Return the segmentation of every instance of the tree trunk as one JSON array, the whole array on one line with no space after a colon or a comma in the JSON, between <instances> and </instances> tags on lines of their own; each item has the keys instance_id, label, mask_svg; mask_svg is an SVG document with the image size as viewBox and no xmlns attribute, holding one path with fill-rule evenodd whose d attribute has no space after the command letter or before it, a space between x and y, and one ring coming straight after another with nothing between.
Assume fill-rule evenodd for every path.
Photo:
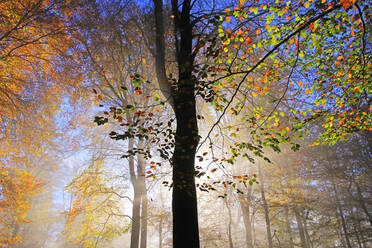
<instances>
[{"instance_id":1,"label":"tree trunk","mask_svg":"<svg viewBox=\"0 0 372 248\"><path fill-rule=\"evenodd\" d=\"M192 248L199 248L199 237L197 207L197 197L195 185L195 154L199 139L196 115L196 104L194 91L195 81L192 74L194 59L192 52L193 30L190 17L191 5L191 0L183 0L181 12L177 0L172 0L172 9L175 25L176 51L178 67L178 77L177 88L174 93L169 87L161 90L165 96L170 92L172 93L173 108L175 113L177 124L175 139L175 146L172 159L173 173L173 197L172 201L173 223L173 248L179 248L183 247ZM154 0L155 8L156 36L157 51L156 59L158 79L160 84L164 83L169 86L168 80L164 79L165 70L163 66L165 62L164 33L162 14L163 5L162 0Z\"/></svg>"},{"instance_id":2,"label":"tree trunk","mask_svg":"<svg viewBox=\"0 0 372 248\"><path fill-rule=\"evenodd\" d=\"M141 204L142 202L141 215L141 239L140 248L146 248L147 246L147 208L148 204L147 199L147 193L145 190L142 195Z\"/></svg>"},{"instance_id":3,"label":"tree trunk","mask_svg":"<svg viewBox=\"0 0 372 248\"><path fill-rule=\"evenodd\" d=\"M289 220L289 215L288 206L285 206L285 213L286 227L289 239L289 248L294 248L293 238L292 236L292 232Z\"/></svg>"},{"instance_id":4,"label":"tree trunk","mask_svg":"<svg viewBox=\"0 0 372 248\"><path fill-rule=\"evenodd\" d=\"M355 212L355 224L358 230L360 237L360 241L362 245L361 247L363 248L367 247L365 243L365 239L366 240L364 236L363 231L360 224L360 218L359 213L357 208Z\"/></svg>"},{"instance_id":5,"label":"tree trunk","mask_svg":"<svg viewBox=\"0 0 372 248\"><path fill-rule=\"evenodd\" d=\"M195 84L195 80L192 75L194 61L194 57L192 53L193 39L193 27L191 23L191 0L184 0L182 3L182 11L179 10L179 5L177 0L172 0L172 11L175 27L176 50L178 69L178 80L176 89L174 91L168 88L161 91L164 92L171 91L174 112L176 117L177 125L175 139L175 146L172 159L173 173L173 197L172 202L173 224L173 248L200 248L199 237L197 205L197 197L195 185L195 154L199 139L196 114L196 104L194 91ZM169 86L168 80L164 79L165 68L159 68L164 66L165 51L164 47L164 32L162 14L163 5L162 0L154 0L155 8L156 38L157 50L156 58L158 79L160 84L165 83Z\"/></svg>"},{"instance_id":6,"label":"tree trunk","mask_svg":"<svg viewBox=\"0 0 372 248\"><path fill-rule=\"evenodd\" d=\"M138 248L139 244L140 226L140 211L141 195L139 191L138 182L137 178L135 174L134 163L134 158L132 154L129 158L129 164L130 178L133 188L134 192L134 196L132 208L132 218L131 235L131 239L130 248ZM133 151L134 143L133 145L134 141L131 137L131 139L129 139L129 150Z\"/></svg>"},{"instance_id":7,"label":"tree trunk","mask_svg":"<svg viewBox=\"0 0 372 248\"><path fill-rule=\"evenodd\" d=\"M308 248L307 246L305 234L303 226L302 219L299 213L298 209L296 209L294 210L297 224L299 232L301 243L301 247L304 248Z\"/></svg>"},{"instance_id":8,"label":"tree trunk","mask_svg":"<svg viewBox=\"0 0 372 248\"><path fill-rule=\"evenodd\" d=\"M139 195L135 193L134 198L132 210L132 218L131 237L131 243L130 248L138 248L139 244L140 224L140 195Z\"/></svg>"},{"instance_id":9,"label":"tree trunk","mask_svg":"<svg viewBox=\"0 0 372 248\"><path fill-rule=\"evenodd\" d=\"M228 233L229 247L231 248L235 247L233 246L232 235L232 221L231 208L227 199L225 197L224 201L225 199L226 208L227 206L229 220L228 225Z\"/></svg>"},{"instance_id":10,"label":"tree trunk","mask_svg":"<svg viewBox=\"0 0 372 248\"><path fill-rule=\"evenodd\" d=\"M140 248L146 248L147 244L147 204L148 206L147 199L147 193L145 175L144 173L145 169L145 160L142 154L138 153L137 156L137 172L139 184L141 199L141 220L140 227L141 231L140 238ZM143 140L139 140L138 144L138 148L142 150L144 149Z\"/></svg>"},{"instance_id":11,"label":"tree trunk","mask_svg":"<svg viewBox=\"0 0 372 248\"><path fill-rule=\"evenodd\" d=\"M271 232L271 226L269 214L269 210L267 202L265 197L264 186L263 172L260 166L261 165L258 165L259 175L260 184L261 194L263 205L265 215L266 227L268 243L268 247L271 248L273 247Z\"/></svg>"},{"instance_id":12,"label":"tree trunk","mask_svg":"<svg viewBox=\"0 0 372 248\"><path fill-rule=\"evenodd\" d=\"M370 225L372 226L372 216L369 211L367 205L366 207L365 201L362 195L362 192L358 183L356 181L355 184L357 189L358 197L359 200L357 201L362 209L363 209L364 212L368 217Z\"/></svg>"},{"instance_id":13,"label":"tree trunk","mask_svg":"<svg viewBox=\"0 0 372 248\"><path fill-rule=\"evenodd\" d=\"M159 224L158 235L159 233L159 248L162 248L162 238L163 240L162 234L163 218L162 214L160 217Z\"/></svg>"},{"instance_id":14,"label":"tree trunk","mask_svg":"<svg viewBox=\"0 0 372 248\"><path fill-rule=\"evenodd\" d=\"M249 187L248 190L246 197L244 197L244 195L239 194L239 201L242 212L245 229L246 237L246 246L247 248L251 248L253 247L252 228L252 223L250 209L250 204L252 191L252 187Z\"/></svg>"},{"instance_id":15,"label":"tree trunk","mask_svg":"<svg viewBox=\"0 0 372 248\"><path fill-rule=\"evenodd\" d=\"M346 242L348 248L350 248L352 247L350 242L349 235L347 230L345 218L343 214L343 210L340 201L339 203L339 198L336 186L334 182L334 180L332 177L332 184L335 196L336 204L339 214L340 217L343 230Z\"/></svg>"},{"instance_id":16,"label":"tree trunk","mask_svg":"<svg viewBox=\"0 0 372 248\"><path fill-rule=\"evenodd\" d=\"M198 218L197 213L197 197L195 185L195 155L198 142L198 132L196 119L195 98L193 90L193 86L190 81L191 80L191 73L184 73L180 70L180 80L184 85L180 86L180 91L175 100L177 126L175 140L175 148L172 160L173 166L173 199L172 203L173 211L173 242L174 248L187 247L192 247L199 248L199 243ZM187 63L182 63L183 67Z\"/></svg>"},{"instance_id":17,"label":"tree trunk","mask_svg":"<svg viewBox=\"0 0 372 248\"><path fill-rule=\"evenodd\" d=\"M303 221L305 234L307 242L307 246L313 248L313 243L311 239L308 231L306 218L304 216Z\"/></svg>"}]
</instances>

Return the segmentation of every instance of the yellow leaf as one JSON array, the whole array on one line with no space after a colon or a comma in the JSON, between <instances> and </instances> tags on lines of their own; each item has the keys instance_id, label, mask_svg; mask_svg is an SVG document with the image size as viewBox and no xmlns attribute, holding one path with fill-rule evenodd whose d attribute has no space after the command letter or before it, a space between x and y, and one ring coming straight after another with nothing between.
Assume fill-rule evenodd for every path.
<instances>
[{"instance_id":1,"label":"yellow leaf","mask_svg":"<svg viewBox=\"0 0 372 248\"><path fill-rule=\"evenodd\" d=\"M310 3L308 2L305 3L305 8L309 8Z\"/></svg>"},{"instance_id":2,"label":"yellow leaf","mask_svg":"<svg viewBox=\"0 0 372 248\"><path fill-rule=\"evenodd\" d=\"M258 93L254 91L255 92L252 92L253 97L255 97L259 94Z\"/></svg>"}]
</instances>

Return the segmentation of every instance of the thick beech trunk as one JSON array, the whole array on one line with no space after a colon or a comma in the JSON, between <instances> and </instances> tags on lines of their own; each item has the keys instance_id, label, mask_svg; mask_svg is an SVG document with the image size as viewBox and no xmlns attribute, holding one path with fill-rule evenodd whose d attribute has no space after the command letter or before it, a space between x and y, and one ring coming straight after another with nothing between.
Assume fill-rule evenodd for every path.
<instances>
[{"instance_id":1,"label":"thick beech trunk","mask_svg":"<svg viewBox=\"0 0 372 248\"><path fill-rule=\"evenodd\" d=\"M190 68L187 68L186 72L180 71L179 81L182 82L179 88L179 92L175 98L175 108L177 124L175 140L175 148L173 156L173 199L172 203L173 211L173 248L185 247L190 248L190 247L199 248L199 242L198 220L197 211L197 198L195 184L195 154L198 141L198 132L196 119L195 98L193 90L193 86ZM187 66L186 62L181 65ZM190 35L190 44L191 42L191 33Z\"/></svg>"},{"instance_id":2,"label":"thick beech trunk","mask_svg":"<svg viewBox=\"0 0 372 248\"><path fill-rule=\"evenodd\" d=\"M196 115L196 104L194 91L195 81L192 75L193 65L194 59L192 53L193 39L191 19L191 0L184 0L182 3L182 11L179 10L179 5L177 0L172 0L172 10L175 24L176 50L178 69L178 80L176 90L171 90L165 75L165 67L164 30L162 20L162 13L163 5L162 0L154 0L155 8L156 36L156 60L157 72L159 84L164 84L168 87L161 87L163 93L166 97L171 92L173 107L175 113L177 124L175 139L175 147L172 159L173 173L173 197L172 201L173 223L173 248L199 248L199 237L197 207L197 198L195 184L195 154L199 139Z\"/></svg>"}]
</instances>

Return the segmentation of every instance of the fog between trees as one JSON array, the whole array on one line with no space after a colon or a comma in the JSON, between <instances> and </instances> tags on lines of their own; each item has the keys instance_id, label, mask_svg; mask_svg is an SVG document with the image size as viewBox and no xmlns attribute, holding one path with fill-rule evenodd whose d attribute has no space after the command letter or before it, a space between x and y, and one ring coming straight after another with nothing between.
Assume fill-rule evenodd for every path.
<instances>
[{"instance_id":1,"label":"fog between trees","mask_svg":"<svg viewBox=\"0 0 372 248\"><path fill-rule=\"evenodd\" d=\"M370 27L371 7L364 1L347 0L335 1L180 1L132 1L59 1L8 0L0 3L0 247L34 248L45 247L111 247L115 248L216 247L236 248L270 247L306 248L325 247L366 248L372 246L371 87L371 44Z\"/></svg>"}]
</instances>

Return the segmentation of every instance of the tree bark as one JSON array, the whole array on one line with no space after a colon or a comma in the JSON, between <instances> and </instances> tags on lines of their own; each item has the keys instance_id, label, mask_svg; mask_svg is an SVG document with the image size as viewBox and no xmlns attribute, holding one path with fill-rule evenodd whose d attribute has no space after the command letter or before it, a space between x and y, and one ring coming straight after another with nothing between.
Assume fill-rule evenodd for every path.
<instances>
[{"instance_id":1,"label":"tree bark","mask_svg":"<svg viewBox=\"0 0 372 248\"><path fill-rule=\"evenodd\" d=\"M365 203L365 201L363 197L362 192L358 183L359 182L355 182L356 188L357 188L358 198L359 200L357 201L362 209L363 209L364 212L368 217L370 225L372 226L372 216L369 212L368 208Z\"/></svg>"},{"instance_id":2,"label":"tree bark","mask_svg":"<svg viewBox=\"0 0 372 248\"><path fill-rule=\"evenodd\" d=\"M350 241L348 231L346 225L346 223L345 218L343 214L343 210L340 201L339 203L339 198L336 186L334 182L334 180L332 177L332 184L335 196L336 204L339 214L340 217L343 230L345 239L346 241L347 247L350 248L352 247Z\"/></svg>"},{"instance_id":3,"label":"tree bark","mask_svg":"<svg viewBox=\"0 0 372 248\"><path fill-rule=\"evenodd\" d=\"M228 212L229 221L228 224L228 234L229 246L230 248L234 248L234 247L232 239L232 221L231 208L227 199L226 198L224 199Z\"/></svg>"},{"instance_id":4,"label":"tree bark","mask_svg":"<svg viewBox=\"0 0 372 248\"><path fill-rule=\"evenodd\" d=\"M141 219L140 227L141 231L140 236L140 248L146 248L147 244L147 204L148 206L147 197L147 193L145 175L144 171L145 169L145 160L142 154L138 153L137 156L137 172L139 184L141 199L141 215L140 219ZM142 150L144 149L143 140L139 140L138 143L138 147L141 151Z\"/></svg>"},{"instance_id":5,"label":"tree bark","mask_svg":"<svg viewBox=\"0 0 372 248\"><path fill-rule=\"evenodd\" d=\"M273 247L273 245L271 233L271 226L269 214L269 210L267 202L265 197L264 186L264 181L263 172L260 166L261 165L258 165L259 175L260 184L262 203L263 201L263 206L265 215L266 227L268 243L268 247L271 248Z\"/></svg>"},{"instance_id":6,"label":"tree bark","mask_svg":"<svg viewBox=\"0 0 372 248\"><path fill-rule=\"evenodd\" d=\"M161 214L159 222L159 228L158 232L159 236L159 248L162 248L162 238L163 240L162 234L163 230L162 232L163 221L163 217Z\"/></svg>"},{"instance_id":7,"label":"tree bark","mask_svg":"<svg viewBox=\"0 0 372 248\"><path fill-rule=\"evenodd\" d=\"M301 247L304 248L308 248L307 246L305 234L303 224L302 219L299 213L299 211L300 210L296 209L294 210L297 224L299 232L301 243Z\"/></svg>"},{"instance_id":8,"label":"tree bark","mask_svg":"<svg viewBox=\"0 0 372 248\"><path fill-rule=\"evenodd\" d=\"M293 238L292 236L292 232L289 220L289 213L288 206L285 206L284 211L285 209L285 213L286 227L287 231L289 240L289 248L294 248Z\"/></svg>"},{"instance_id":9,"label":"tree bark","mask_svg":"<svg viewBox=\"0 0 372 248\"><path fill-rule=\"evenodd\" d=\"M172 95L173 93L172 87L167 78L166 72L165 49L165 45L164 36L165 36L163 16L163 4L162 0L153 0L155 7L155 14L156 36L156 47L155 56L156 62L155 66L157 79L159 87L162 93L173 109L174 111L174 100Z\"/></svg>"},{"instance_id":10,"label":"tree bark","mask_svg":"<svg viewBox=\"0 0 372 248\"><path fill-rule=\"evenodd\" d=\"M247 248L251 248L253 247L252 228L252 224L250 208L250 204L252 191L252 187L249 187L248 190L246 197L243 196L245 195L239 195L239 201L242 212L244 225L245 226L246 242L246 246Z\"/></svg>"},{"instance_id":11,"label":"tree bark","mask_svg":"<svg viewBox=\"0 0 372 248\"><path fill-rule=\"evenodd\" d=\"M175 146L172 159L173 173L173 197L172 202L173 224L173 248L200 248L199 237L197 206L197 197L195 185L195 154L199 139L196 115L196 104L194 91L195 84L195 80L192 75L194 60L192 49L193 34L192 33L193 27L191 23L191 0L184 0L182 4L182 9L180 12L177 0L172 0L172 12L175 25L176 53L178 68L178 79L176 91L171 90L177 125L175 139ZM157 66L164 66L164 48L164 30L162 22L162 13L163 5L162 0L154 0L156 21L156 40L157 47L156 62ZM157 74L165 74L161 70L157 70Z\"/></svg>"},{"instance_id":12,"label":"tree bark","mask_svg":"<svg viewBox=\"0 0 372 248\"><path fill-rule=\"evenodd\" d=\"M303 217L303 221L305 234L307 242L307 246L313 248L313 243L310 237L307 226L307 222L305 217Z\"/></svg>"},{"instance_id":13,"label":"tree bark","mask_svg":"<svg viewBox=\"0 0 372 248\"><path fill-rule=\"evenodd\" d=\"M129 164L130 178L133 188L134 192L134 196L132 208L132 218L131 235L131 239L130 248L138 248L139 244L140 226L140 211L141 195L138 188L138 181L135 173L134 162L134 158L132 154L129 158ZM133 151L134 143L134 141L131 137L129 140L129 150Z\"/></svg>"}]
</instances>

